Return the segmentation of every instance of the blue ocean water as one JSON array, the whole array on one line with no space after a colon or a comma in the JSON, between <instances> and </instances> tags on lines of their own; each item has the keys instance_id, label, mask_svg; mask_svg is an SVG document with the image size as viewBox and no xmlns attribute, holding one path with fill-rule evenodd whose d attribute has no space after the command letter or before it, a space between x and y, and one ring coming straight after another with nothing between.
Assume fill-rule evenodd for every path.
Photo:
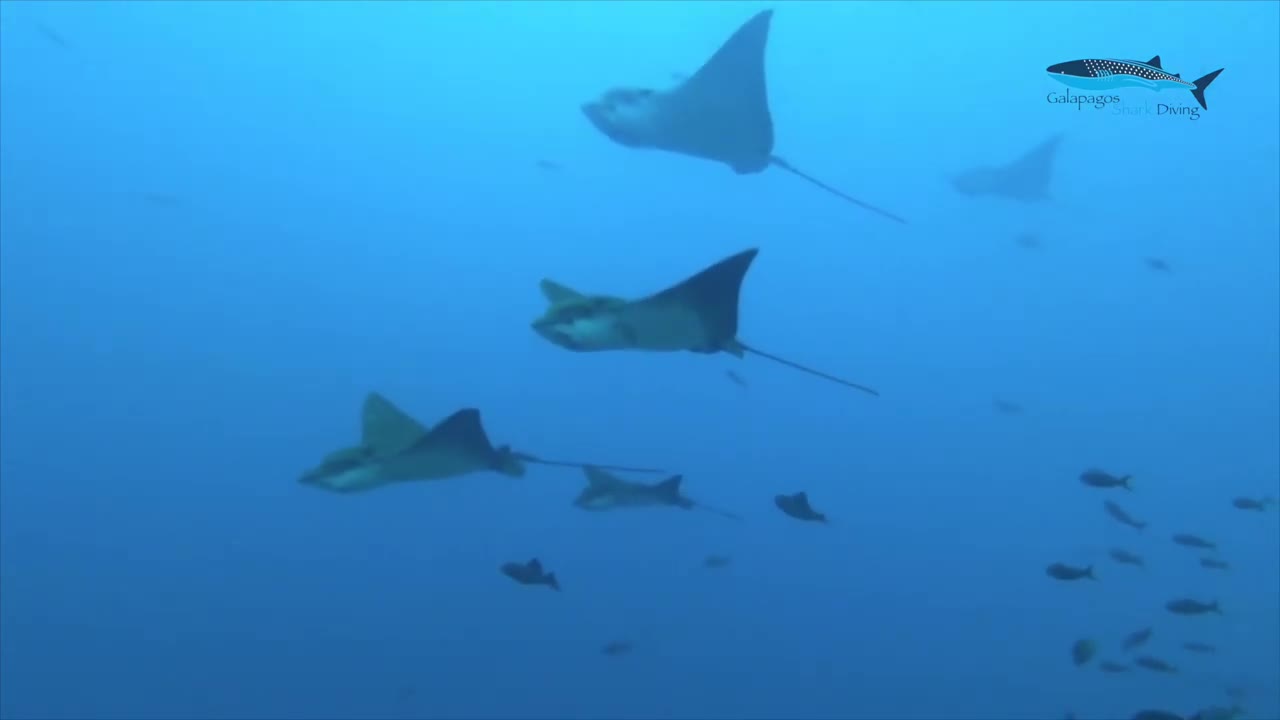
<instances>
[{"instance_id":1,"label":"blue ocean water","mask_svg":"<svg viewBox=\"0 0 1280 720\"><path fill-rule=\"evenodd\" d=\"M0 716L7 718L1054 718L1128 718L1139 710L1241 705L1247 718L1280 718L1280 513L1236 510L1233 497L1280 495L1280 9L1276 2L1146 3L27 2L0 1ZM743 517L660 509L589 513L572 506L582 472L534 465L522 479L491 473L336 495L297 482L329 452L359 440L361 403L376 391L428 426L462 407L479 408L492 440L547 458L660 467L683 474L688 495ZM775 8L766 66L778 152L806 172L908 218L901 226L848 205L777 169L743 176L710 161L614 144L578 108L614 85L667 88L693 72L750 16ZM761 250L742 287L740 336L766 350L878 388L873 398L749 355L565 351L529 330L546 306L538 282L547 277L587 292L644 297L750 246ZM1188 80L1223 67L1196 119L1055 104L1045 67L1072 59L1157 56ZM947 179L969 168L1006 163L1060 132L1050 200L1034 203L959 194ZM1146 652L1178 665L1179 674L1098 672L1100 659L1131 660L1120 641L1146 625L1156 629ZM514 584L497 567L536 556L559 577L563 592ZM1182 531L1213 539L1231 570L1212 573L1169 537ZM773 496L804 490L831 523L801 523L778 512ZM1118 90L1127 107L1195 104L1189 92ZM1090 466L1133 475L1134 491L1089 489L1077 479ZM1220 601L1222 616L1177 617L1163 606L1181 595ZM1094 565L1098 582L1054 582L1046 564ZM1103 513L1107 498L1151 523L1139 533ZM1070 647L1084 637L1098 643L1098 660L1077 668ZM1143 570L1111 562L1112 546L1143 554ZM1187 641L1214 643L1216 655L1187 654ZM614 640L634 646L621 657L600 652Z\"/></svg>"}]
</instances>

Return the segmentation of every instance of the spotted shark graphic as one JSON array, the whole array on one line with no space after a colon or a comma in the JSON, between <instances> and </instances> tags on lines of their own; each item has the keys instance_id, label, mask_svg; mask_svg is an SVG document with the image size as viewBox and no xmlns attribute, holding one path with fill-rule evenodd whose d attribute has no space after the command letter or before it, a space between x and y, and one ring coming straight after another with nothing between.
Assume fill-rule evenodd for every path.
<instances>
[{"instance_id":1,"label":"spotted shark graphic","mask_svg":"<svg viewBox=\"0 0 1280 720\"><path fill-rule=\"evenodd\" d=\"M1060 63L1047 67L1047 74L1052 78L1070 87L1093 91L1117 89L1127 87L1140 87L1157 91L1165 89L1179 89L1190 90L1201 107L1207 110L1204 92L1210 84L1225 68L1220 68L1192 82L1182 79L1179 73L1170 74L1162 68L1160 57L1158 55L1145 62L1114 59L1084 59Z\"/></svg>"}]
</instances>

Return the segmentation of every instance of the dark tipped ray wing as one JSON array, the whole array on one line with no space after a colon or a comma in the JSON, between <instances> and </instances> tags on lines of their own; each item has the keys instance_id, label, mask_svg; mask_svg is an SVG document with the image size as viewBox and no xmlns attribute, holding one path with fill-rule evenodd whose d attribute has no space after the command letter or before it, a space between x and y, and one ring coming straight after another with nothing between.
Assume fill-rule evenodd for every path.
<instances>
[{"instance_id":1,"label":"dark tipped ray wing","mask_svg":"<svg viewBox=\"0 0 1280 720\"><path fill-rule=\"evenodd\" d=\"M774 141L774 131L767 98L764 58L772 11L767 9L754 16L738 29L694 75L672 90L662 94L654 124L660 131L656 144L663 149L725 163L742 173L761 171L768 167Z\"/></svg>"}]
</instances>

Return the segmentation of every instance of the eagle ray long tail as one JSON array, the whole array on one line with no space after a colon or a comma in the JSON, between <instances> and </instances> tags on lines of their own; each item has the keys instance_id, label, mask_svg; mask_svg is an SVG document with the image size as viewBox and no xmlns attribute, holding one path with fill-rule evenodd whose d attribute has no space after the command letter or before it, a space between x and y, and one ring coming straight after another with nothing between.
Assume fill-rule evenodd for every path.
<instances>
[{"instance_id":1,"label":"eagle ray long tail","mask_svg":"<svg viewBox=\"0 0 1280 720\"><path fill-rule=\"evenodd\" d=\"M585 463L545 459L525 453L517 453L512 454L518 459L526 462L550 466L580 468L592 467L604 470L622 472L650 473L659 474L667 472L663 469L610 465L595 463Z\"/></svg>"},{"instance_id":2,"label":"eagle ray long tail","mask_svg":"<svg viewBox=\"0 0 1280 720\"><path fill-rule=\"evenodd\" d=\"M906 220L892 213L853 197L811 176L797 168L784 159L777 156L771 156L770 160L772 164L789 172L851 203L902 224L909 224Z\"/></svg>"},{"instance_id":3,"label":"eagle ray long tail","mask_svg":"<svg viewBox=\"0 0 1280 720\"><path fill-rule=\"evenodd\" d=\"M739 341L736 343L745 351L815 376L876 396L881 395L878 391L872 388L837 377L760 350Z\"/></svg>"}]
</instances>

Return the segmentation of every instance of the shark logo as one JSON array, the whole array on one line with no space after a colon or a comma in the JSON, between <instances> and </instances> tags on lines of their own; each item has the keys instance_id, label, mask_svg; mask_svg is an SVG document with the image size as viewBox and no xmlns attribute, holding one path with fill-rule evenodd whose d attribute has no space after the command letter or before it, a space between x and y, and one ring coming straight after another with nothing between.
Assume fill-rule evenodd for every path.
<instances>
[{"instance_id":1,"label":"shark logo","mask_svg":"<svg viewBox=\"0 0 1280 720\"><path fill-rule=\"evenodd\" d=\"M1190 90L1202 109L1208 110L1204 92L1213 80L1222 72L1222 67L1192 82L1182 79L1179 73L1168 73L1162 68L1160 56L1156 56L1145 62L1113 59L1085 59L1059 63L1048 67L1046 71L1050 77L1070 87L1090 91L1103 91L1131 87L1140 87L1152 90L1175 89Z\"/></svg>"}]
</instances>

